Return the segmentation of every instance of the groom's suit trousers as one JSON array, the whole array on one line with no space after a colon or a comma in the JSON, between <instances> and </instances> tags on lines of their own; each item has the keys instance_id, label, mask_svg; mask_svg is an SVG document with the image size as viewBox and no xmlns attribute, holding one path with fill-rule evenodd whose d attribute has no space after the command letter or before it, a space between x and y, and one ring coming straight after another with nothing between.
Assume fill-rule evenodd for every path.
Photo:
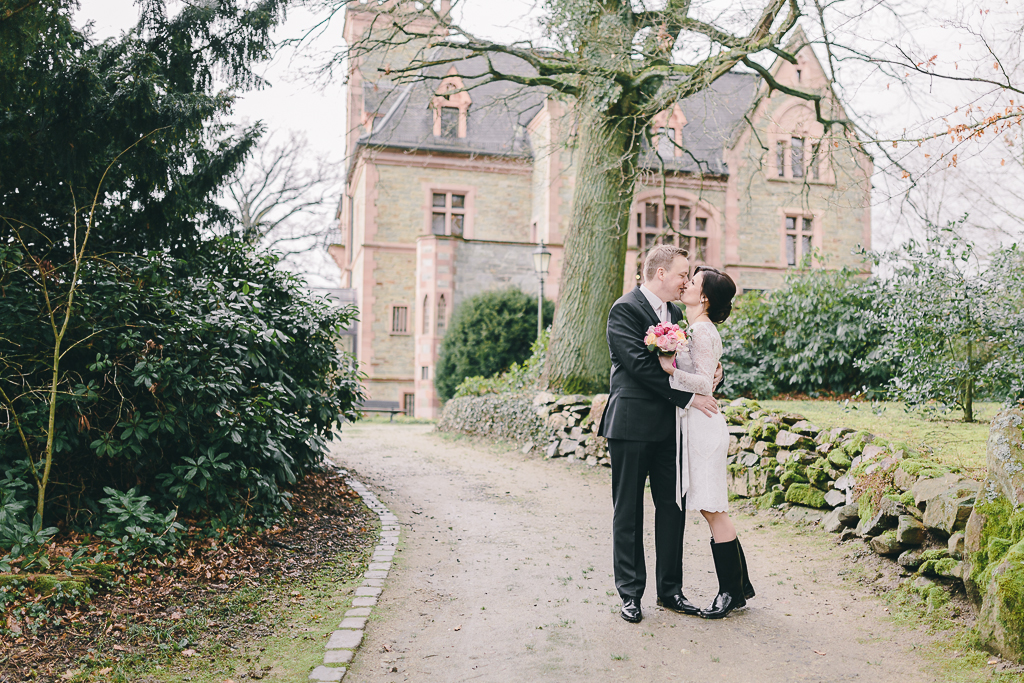
<instances>
[{"instance_id":1,"label":"groom's suit trousers","mask_svg":"<svg viewBox=\"0 0 1024 683\"><path fill-rule=\"evenodd\" d=\"M613 560L615 584L620 597L640 599L644 593L647 577L643 539L645 483L649 476L655 508L656 583L658 597L667 597L682 592L682 561L685 515L676 504L676 441L674 437L660 442L609 439L612 473L613 519Z\"/></svg>"}]
</instances>

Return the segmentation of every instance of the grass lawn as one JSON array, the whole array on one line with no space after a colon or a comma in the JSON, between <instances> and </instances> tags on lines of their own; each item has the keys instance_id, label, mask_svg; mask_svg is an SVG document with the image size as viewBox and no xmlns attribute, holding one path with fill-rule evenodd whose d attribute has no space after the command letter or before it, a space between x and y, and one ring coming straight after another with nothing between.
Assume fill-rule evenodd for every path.
<instances>
[{"instance_id":1,"label":"grass lawn","mask_svg":"<svg viewBox=\"0 0 1024 683\"><path fill-rule=\"evenodd\" d=\"M974 409L976 422L968 424L962 421L962 410L938 415L919 410L907 410L903 404L892 402L885 403L789 400L785 401L759 401L763 408L802 414L819 428L848 427L859 430L866 430L890 440L904 442L946 464L957 466L972 477L981 478L985 475L986 445L990 422L1001 406L997 403L976 403Z\"/></svg>"}]
</instances>

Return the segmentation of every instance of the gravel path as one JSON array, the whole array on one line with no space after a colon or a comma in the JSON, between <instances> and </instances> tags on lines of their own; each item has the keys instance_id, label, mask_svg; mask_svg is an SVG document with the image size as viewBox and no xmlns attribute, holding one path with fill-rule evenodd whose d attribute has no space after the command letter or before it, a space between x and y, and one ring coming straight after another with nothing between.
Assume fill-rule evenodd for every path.
<instances>
[{"instance_id":1,"label":"gravel path","mask_svg":"<svg viewBox=\"0 0 1024 683\"><path fill-rule=\"evenodd\" d=\"M649 577L642 624L630 625L620 619L611 573L610 471L500 449L479 440L435 434L431 425L363 424L348 428L333 450L336 462L353 470L401 520L402 535L391 574L345 682L454 682L587 681L728 682L849 681L910 683L934 680L919 649L926 636L898 629L887 620L883 603L837 575L845 553L821 533L798 534L790 524L764 525L764 519L740 515L736 520L758 596L724 621L706 621L657 608L653 574L653 505L648 498L646 524ZM705 522L693 513L688 517L684 578L687 597L699 605L709 603L717 589Z\"/></svg>"}]
</instances>

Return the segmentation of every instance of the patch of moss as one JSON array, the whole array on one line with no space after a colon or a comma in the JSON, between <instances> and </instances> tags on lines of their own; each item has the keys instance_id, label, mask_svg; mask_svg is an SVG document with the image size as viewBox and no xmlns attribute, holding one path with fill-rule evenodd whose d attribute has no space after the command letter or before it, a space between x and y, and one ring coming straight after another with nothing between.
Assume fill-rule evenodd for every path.
<instances>
[{"instance_id":1,"label":"patch of moss","mask_svg":"<svg viewBox=\"0 0 1024 683\"><path fill-rule=\"evenodd\" d=\"M745 470L745 466L740 463L733 463L727 466L727 472L734 474L740 474Z\"/></svg>"},{"instance_id":2,"label":"patch of moss","mask_svg":"<svg viewBox=\"0 0 1024 683\"><path fill-rule=\"evenodd\" d=\"M755 499L755 505L760 509L766 509L776 506L785 502L785 493L781 491L777 491L773 490Z\"/></svg>"},{"instance_id":3,"label":"patch of moss","mask_svg":"<svg viewBox=\"0 0 1024 683\"><path fill-rule=\"evenodd\" d=\"M756 440L762 440L762 436L765 424L762 419L756 419L748 422L746 429L746 434Z\"/></svg>"},{"instance_id":4,"label":"patch of moss","mask_svg":"<svg viewBox=\"0 0 1024 683\"><path fill-rule=\"evenodd\" d=\"M899 498L899 502L900 502L909 508L911 507L915 507L915 499L912 491L907 491L902 494Z\"/></svg>"},{"instance_id":5,"label":"patch of moss","mask_svg":"<svg viewBox=\"0 0 1024 683\"><path fill-rule=\"evenodd\" d=\"M792 485L801 484L808 484L808 479L796 471L792 470L788 470L780 477L780 484L786 489L790 488Z\"/></svg>"},{"instance_id":6,"label":"patch of moss","mask_svg":"<svg viewBox=\"0 0 1024 683\"><path fill-rule=\"evenodd\" d=\"M827 507L823 493L807 484L803 483L794 483L786 491L786 501L792 503L820 509Z\"/></svg>"},{"instance_id":7,"label":"patch of moss","mask_svg":"<svg viewBox=\"0 0 1024 683\"><path fill-rule=\"evenodd\" d=\"M819 457L808 466L816 468L823 470L827 470L830 466L827 459L823 457Z\"/></svg>"},{"instance_id":8,"label":"patch of moss","mask_svg":"<svg viewBox=\"0 0 1024 683\"><path fill-rule=\"evenodd\" d=\"M828 484L831 480L827 472L821 469L812 466L807 468L807 478L810 484L816 488L826 493L828 489Z\"/></svg>"},{"instance_id":9,"label":"patch of moss","mask_svg":"<svg viewBox=\"0 0 1024 683\"><path fill-rule=\"evenodd\" d=\"M843 449L837 449L830 452L828 458L828 462L837 469L844 470L849 469L853 461Z\"/></svg>"},{"instance_id":10,"label":"patch of moss","mask_svg":"<svg viewBox=\"0 0 1024 683\"><path fill-rule=\"evenodd\" d=\"M851 456L860 455L863 451L865 446L873 441L873 435L865 431L861 431L854 434L850 441L843 446L844 451Z\"/></svg>"},{"instance_id":11,"label":"patch of moss","mask_svg":"<svg viewBox=\"0 0 1024 683\"><path fill-rule=\"evenodd\" d=\"M774 442L779 432L779 428L777 424L766 422L763 426L761 436L761 440L769 442Z\"/></svg>"},{"instance_id":12,"label":"patch of moss","mask_svg":"<svg viewBox=\"0 0 1024 683\"><path fill-rule=\"evenodd\" d=\"M60 591L70 594L77 591L78 593L83 594L88 590L88 584L82 581L50 575L43 575L35 578L32 583L33 589L45 595L49 595L55 592Z\"/></svg>"},{"instance_id":13,"label":"patch of moss","mask_svg":"<svg viewBox=\"0 0 1024 683\"><path fill-rule=\"evenodd\" d=\"M929 613L942 608L949 602L949 595L944 589L939 586L932 586L927 593L926 602Z\"/></svg>"},{"instance_id":14,"label":"patch of moss","mask_svg":"<svg viewBox=\"0 0 1024 683\"><path fill-rule=\"evenodd\" d=\"M921 561L938 561L949 557L948 551L944 549L929 549L920 554Z\"/></svg>"},{"instance_id":15,"label":"patch of moss","mask_svg":"<svg viewBox=\"0 0 1024 683\"><path fill-rule=\"evenodd\" d=\"M865 489L857 500L858 508L858 515L860 520L868 520L875 514L874 506L875 492L871 489Z\"/></svg>"},{"instance_id":16,"label":"patch of moss","mask_svg":"<svg viewBox=\"0 0 1024 683\"><path fill-rule=\"evenodd\" d=\"M1004 631L1004 637L1017 653L1024 652L1024 541L1019 541L1007 551L1002 560L1006 565L995 578L997 598L1000 603L997 618Z\"/></svg>"}]
</instances>

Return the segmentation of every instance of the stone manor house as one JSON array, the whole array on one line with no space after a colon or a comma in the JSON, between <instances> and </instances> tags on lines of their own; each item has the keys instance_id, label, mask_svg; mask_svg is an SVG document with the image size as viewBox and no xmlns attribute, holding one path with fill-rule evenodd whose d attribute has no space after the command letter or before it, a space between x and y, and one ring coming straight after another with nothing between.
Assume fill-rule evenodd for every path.
<instances>
[{"instance_id":1,"label":"stone manor house","mask_svg":"<svg viewBox=\"0 0 1024 683\"><path fill-rule=\"evenodd\" d=\"M467 298L488 289L515 286L535 295L539 286L530 255L541 240L553 254L544 294L557 301L563 238L570 220L574 184L572 111L564 99L508 83L477 84L485 66L478 57L432 70L416 83L397 85L382 74L395 55L369 53L349 61L347 96L348 164L345 188L337 213L339 242L329 249L341 272L342 297L358 305L360 321L349 337L372 399L398 401L410 416L436 417L441 406L432 382L440 346L453 311ZM706 91L678 103L655 118L635 192L623 289L635 287L641 254L654 243L669 242L688 248L693 264L705 263L729 272L742 292L779 287L785 274L814 250L817 265L862 267L852 252L860 245L870 248L870 158L853 138L835 128L826 137L810 103L769 89L755 73L731 72ZM798 30L790 49L798 49L796 64L778 58L770 71L781 84L819 91L832 100L832 118L844 117L818 61ZM350 45L363 34L376 14L369 4L346 10L345 38ZM526 69L509 56L493 57L504 70Z\"/></svg>"}]
</instances>

